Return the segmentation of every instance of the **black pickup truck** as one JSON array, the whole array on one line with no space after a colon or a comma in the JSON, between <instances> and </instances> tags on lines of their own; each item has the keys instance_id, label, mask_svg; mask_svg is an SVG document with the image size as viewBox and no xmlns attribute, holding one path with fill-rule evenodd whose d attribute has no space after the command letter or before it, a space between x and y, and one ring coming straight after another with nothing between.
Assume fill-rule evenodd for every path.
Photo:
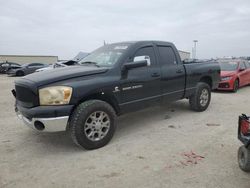
<instances>
[{"instance_id":1,"label":"black pickup truck","mask_svg":"<svg viewBox=\"0 0 250 188\"><path fill-rule=\"evenodd\" d=\"M18 116L27 125L39 131L55 131L68 130L74 142L86 149L95 149L106 145L111 139L115 131L116 124L115 123L116 117L122 114L142 109L151 106L188 98L192 110L200 112L206 110L210 102L211 96L211 90L217 88L220 78L220 68L217 62L196 62L183 63L176 48L172 43L157 41L140 41L138 42L123 42L102 46L80 61L81 65L42 72L37 73L23 77L15 82L15 88L12 92L16 98L16 112Z\"/></svg>"}]
</instances>

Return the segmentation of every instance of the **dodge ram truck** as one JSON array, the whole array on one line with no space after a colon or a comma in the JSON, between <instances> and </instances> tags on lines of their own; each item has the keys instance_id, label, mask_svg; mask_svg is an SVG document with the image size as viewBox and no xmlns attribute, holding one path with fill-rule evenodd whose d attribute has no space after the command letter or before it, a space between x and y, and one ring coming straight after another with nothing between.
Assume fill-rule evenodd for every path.
<instances>
[{"instance_id":1,"label":"dodge ram truck","mask_svg":"<svg viewBox=\"0 0 250 188\"><path fill-rule=\"evenodd\" d=\"M220 65L215 61L211 61L205 62L201 61L187 62L182 62L176 48L172 43L160 41L139 41L135 42L123 42L106 45L99 48L80 61L80 65L58 69L50 70L29 75L15 81L15 88L12 92L16 99L15 108L17 115L25 124L34 129L41 132L52 131L60 131L67 130L76 144L86 149L96 149L105 145L111 140L116 128L116 117L125 113L131 112L155 105L163 105L167 103L182 99L189 99L190 108L195 111L201 112L207 109L210 103L211 95L211 90L216 89L220 80Z\"/></svg>"}]
</instances>

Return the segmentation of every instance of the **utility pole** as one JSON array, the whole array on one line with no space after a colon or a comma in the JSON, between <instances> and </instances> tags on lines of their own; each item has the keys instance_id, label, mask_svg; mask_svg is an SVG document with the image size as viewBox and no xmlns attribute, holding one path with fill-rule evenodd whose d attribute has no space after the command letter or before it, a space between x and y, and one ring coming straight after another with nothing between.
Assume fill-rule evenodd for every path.
<instances>
[{"instance_id":1,"label":"utility pole","mask_svg":"<svg viewBox=\"0 0 250 188\"><path fill-rule=\"evenodd\" d=\"M196 59L196 53L198 40L193 40L194 44L193 53L193 59Z\"/></svg>"}]
</instances>

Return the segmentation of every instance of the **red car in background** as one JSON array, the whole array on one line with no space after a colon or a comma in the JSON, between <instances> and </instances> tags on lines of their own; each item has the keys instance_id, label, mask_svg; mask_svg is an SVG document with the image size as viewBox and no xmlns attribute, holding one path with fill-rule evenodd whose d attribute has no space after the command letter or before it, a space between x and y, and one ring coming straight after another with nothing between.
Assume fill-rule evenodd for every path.
<instances>
[{"instance_id":1,"label":"red car in background","mask_svg":"<svg viewBox=\"0 0 250 188\"><path fill-rule=\"evenodd\" d=\"M237 92L238 89L243 86L250 84L250 65L247 61L239 59L233 59L229 60L219 60L219 62L221 69L221 80L218 87L218 90L227 90L235 92Z\"/></svg>"}]
</instances>

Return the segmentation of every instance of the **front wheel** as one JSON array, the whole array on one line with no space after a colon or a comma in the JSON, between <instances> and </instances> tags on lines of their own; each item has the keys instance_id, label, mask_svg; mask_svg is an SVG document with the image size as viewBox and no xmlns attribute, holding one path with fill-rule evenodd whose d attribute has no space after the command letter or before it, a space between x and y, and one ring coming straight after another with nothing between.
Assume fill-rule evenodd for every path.
<instances>
[{"instance_id":1,"label":"front wheel","mask_svg":"<svg viewBox=\"0 0 250 188\"><path fill-rule=\"evenodd\" d=\"M103 101L97 100L89 100L80 104L74 111L70 118L69 127L70 132L72 140L78 145L88 150L92 149L96 149L105 146L112 138L116 128L115 124L116 114L113 108L107 103Z\"/></svg>"},{"instance_id":2,"label":"front wheel","mask_svg":"<svg viewBox=\"0 0 250 188\"><path fill-rule=\"evenodd\" d=\"M197 87L195 93L190 97L189 101L191 109L198 112L201 112L206 110L210 103L211 97L211 90L209 85L205 83L201 82L200 81L197 85Z\"/></svg>"},{"instance_id":3,"label":"front wheel","mask_svg":"<svg viewBox=\"0 0 250 188\"><path fill-rule=\"evenodd\" d=\"M250 150L245 147L246 146L241 146L238 150L238 160L239 166L243 171L250 172Z\"/></svg>"}]
</instances>

